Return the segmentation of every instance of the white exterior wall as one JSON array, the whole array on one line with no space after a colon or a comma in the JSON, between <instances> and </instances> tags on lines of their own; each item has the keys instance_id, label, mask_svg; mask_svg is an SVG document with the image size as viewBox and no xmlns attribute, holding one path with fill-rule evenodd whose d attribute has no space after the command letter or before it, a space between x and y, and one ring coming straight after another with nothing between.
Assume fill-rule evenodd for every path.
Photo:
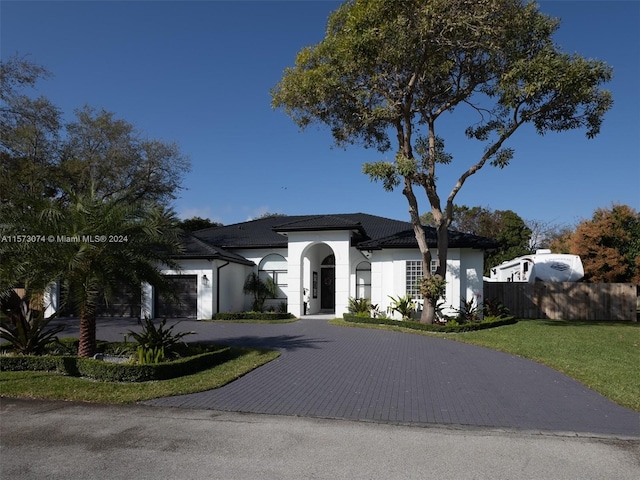
<instances>
[{"instance_id":1,"label":"white exterior wall","mask_svg":"<svg viewBox=\"0 0 640 480\"><path fill-rule=\"evenodd\" d=\"M466 299L469 300L475 297L479 309L482 310L484 296L483 285L484 253L478 250L464 249L463 252L464 256L461 265L464 275L461 280L461 287L465 294Z\"/></svg>"},{"instance_id":2,"label":"white exterior wall","mask_svg":"<svg viewBox=\"0 0 640 480\"><path fill-rule=\"evenodd\" d=\"M392 302L389 296L397 297L406 295L406 261L421 261L421 256L418 250L397 249L393 250L373 251L371 256L372 276L371 302L378 307L379 311L386 313ZM482 284L483 252L478 250L450 248L448 252L446 282L445 307L442 312L447 315L453 315L460 306L461 297L468 300L482 294ZM432 249L432 256L436 258L436 251Z\"/></svg>"},{"instance_id":3,"label":"white exterior wall","mask_svg":"<svg viewBox=\"0 0 640 480\"><path fill-rule=\"evenodd\" d=\"M350 231L317 231L315 232L289 232L289 256L288 260L289 270L289 293L288 304L290 313L296 316L300 316L304 313L303 300L303 285L310 284L313 270L317 272L320 279L320 263L326 254L335 254L335 316L340 316L347 311L350 292L349 281L350 277L351 253L357 251L350 247ZM311 294L309 314L318 311L320 298L313 299Z\"/></svg>"},{"instance_id":4,"label":"white exterior wall","mask_svg":"<svg viewBox=\"0 0 640 480\"><path fill-rule=\"evenodd\" d=\"M244 283L247 277L254 269L254 267L240 264L232 263L220 260L213 261L214 268L213 275L214 281L213 302L212 309L214 313L220 313L235 312L249 310L251 306L251 300L244 294L243 289Z\"/></svg>"},{"instance_id":5,"label":"white exterior wall","mask_svg":"<svg viewBox=\"0 0 640 480\"><path fill-rule=\"evenodd\" d=\"M204 259L180 260L181 270L175 270L168 268L162 268L160 272L164 275L197 275L197 310L196 314L198 319L202 319L211 318L213 312L212 308L213 304L213 278L212 261ZM143 287L143 297L141 303L141 316L148 315L152 317L156 314L153 310L154 304L154 295L153 288L146 283ZM203 280L206 274L207 280Z\"/></svg>"}]
</instances>

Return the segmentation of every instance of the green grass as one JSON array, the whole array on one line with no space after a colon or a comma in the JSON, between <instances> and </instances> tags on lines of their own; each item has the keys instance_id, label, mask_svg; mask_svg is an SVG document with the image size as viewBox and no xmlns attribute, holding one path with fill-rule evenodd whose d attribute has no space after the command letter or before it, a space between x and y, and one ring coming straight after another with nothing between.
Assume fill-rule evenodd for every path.
<instances>
[{"instance_id":1,"label":"green grass","mask_svg":"<svg viewBox=\"0 0 640 480\"><path fill-rule=\"evenodd\" d=\"M120 383L98 382L86 379L43 372L0 372L0 396L11 397L50 399L104 403L130 403L162 397L192 393L213 389L224 385L279 356L279 352L250 349L239 349L242 353L235 358L213 368L190 375L168 380L136 383Z\"/></svg>"},{"instance_id":2,"label":"green grass","mask_svg":"<svg viewBox=\"0 0 640 480\"><path fill-rule=\"evenodd\" d=\"M586 322L551 320L520 320L517 324L504 326L486 330L455 334L436 334L384 326L365 326L371 328L381 328L391 330L401 330L409 333L431 335L481 346L531 359L566 374L621 405L640 411L640 323L612 322ZM337 325L355 326L339 319L330 322Z\"/></svg>"}]
</instances>

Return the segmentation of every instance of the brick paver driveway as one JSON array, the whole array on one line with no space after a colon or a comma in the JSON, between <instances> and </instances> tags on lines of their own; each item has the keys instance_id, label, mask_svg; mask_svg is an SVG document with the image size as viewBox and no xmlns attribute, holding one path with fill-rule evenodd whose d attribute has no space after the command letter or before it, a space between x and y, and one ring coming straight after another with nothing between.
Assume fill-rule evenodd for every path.
<instances>
[{"instance_id":1,"label":"brick paver driveway","mask_svg":"<svg viewBox=\"0 0 640 480\"><path fill-rule=\"evenodd\" d=\"M566 433L640 437L640 414L618 405L564 375L537 363L507 354L444 339L394 332L328 325L326 317L306 317L298 322L279 325L194 322L184 322L175 330L190 329L198 332L198 339L237 345L277 348L283 353L278 359L221 388L205 392L148 401L149 405L371 421L410 424L439 424L453 426L473 426L536 431L549 431ZM103 322L98 329L98 338L118 339L132 324L113 324L107 328Z\"/></svg>"}]
</instances>

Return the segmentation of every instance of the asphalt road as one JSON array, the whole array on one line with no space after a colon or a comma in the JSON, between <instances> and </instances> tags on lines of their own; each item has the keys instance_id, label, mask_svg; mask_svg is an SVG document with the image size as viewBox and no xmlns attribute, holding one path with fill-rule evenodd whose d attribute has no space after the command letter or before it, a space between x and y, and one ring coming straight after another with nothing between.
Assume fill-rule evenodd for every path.
<instances>
[{"instance_id":1,"label":"asphalt road","mask_svg":"<svg viewBox=\"0 0 640 480\"><path fill-rule=\"evenodd\" d=\"M616 479L640 479L640 441L501 431L493 429L407 426L357 421L332 420L133 405L122 406L6 399L0 401L0 476L3 480L52 479L76 480L211 479L333 479L490 479L494 480L545 479Z\"/></svg>"}]
</instances>

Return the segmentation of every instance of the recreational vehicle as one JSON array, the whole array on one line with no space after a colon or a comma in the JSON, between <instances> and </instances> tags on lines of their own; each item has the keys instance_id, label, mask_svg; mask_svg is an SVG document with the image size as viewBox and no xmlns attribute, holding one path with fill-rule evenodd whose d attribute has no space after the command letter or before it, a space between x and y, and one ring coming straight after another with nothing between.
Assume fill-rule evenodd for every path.
<instances>
[{"instance_id":1,"label":"recreational vehicle","mask_svg":"<svg viewBox=\"0 0 640 480\"><path fill-rule=\"evenodd\" d=\"M490 277L484 281L499 282L533 282L537 280L551 282L576 282L583 278L585 272L579 255L561 254L553 254L550 249L538 250L534 254L521 256L491 268Z\"/></svg>"}]
</instances>

